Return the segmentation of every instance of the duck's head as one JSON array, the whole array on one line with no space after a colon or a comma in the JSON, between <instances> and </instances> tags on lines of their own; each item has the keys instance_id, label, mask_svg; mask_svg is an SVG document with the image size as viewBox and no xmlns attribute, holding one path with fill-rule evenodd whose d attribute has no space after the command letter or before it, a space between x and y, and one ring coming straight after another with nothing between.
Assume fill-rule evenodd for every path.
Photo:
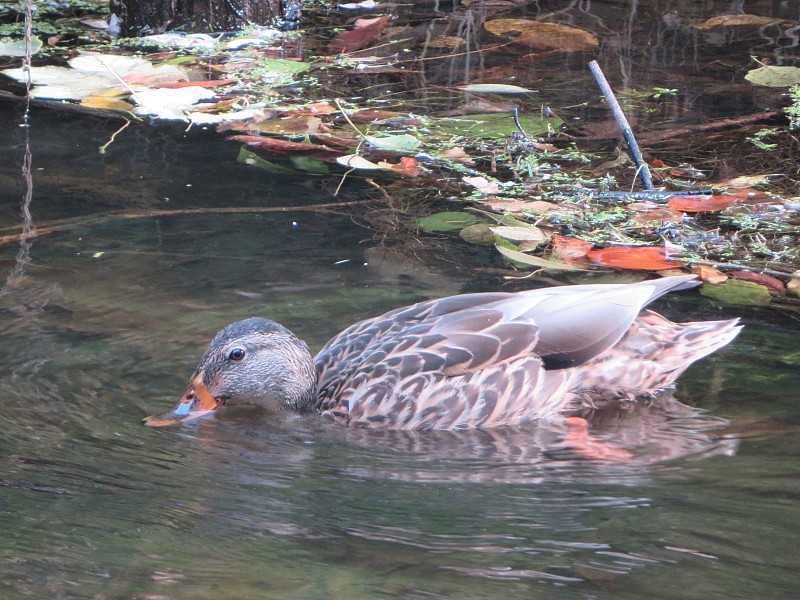
<instances>
[{"instance_id":1,"label":"duck's head","mask_svg":"<svg viewBox=\"0 0 800 600\"><path fill-rule=\"evenodd\" d=\"M214 337L201 360L175 410L165 415L148 417L142 422L152 426L163 426L193 419L215 410L224 405L258 405L273 411L290 410L303 411L312 406L315 399L317 377L312 358L307 346L286 328L270 320L259 318L250 318L227 326Z\"/></svg>"}]
</instances>

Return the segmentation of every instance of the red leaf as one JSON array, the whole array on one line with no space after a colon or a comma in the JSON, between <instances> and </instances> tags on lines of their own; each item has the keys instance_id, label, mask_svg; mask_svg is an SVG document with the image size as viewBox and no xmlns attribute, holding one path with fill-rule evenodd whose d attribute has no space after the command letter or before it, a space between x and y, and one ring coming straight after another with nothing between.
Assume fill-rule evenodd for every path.
<instances>
[{"instance_id":1,"label":"red leaf","mask_svg":"<svg viewBox=\"0 0 800 600\"><path fill-rule=\"evenodd\" d=\"M328 50L332 53L336 53L358 50L366 47L379 39L383 30L390 19L390 15L386 15L371 22L368 25L339 33L328 45Z\"/></svg>"},{"instance_id":2,"label":"red leaf","mask_svg":"<svg viewBox=\"0 0 800 600\"><path fill-rule=\"evenodd\" d=\"M587 256L594 262L602 265L626 269L649 270L661 270L684 267L684 263L667 259L668 253L663 247L611 247L589 252Z\"/></svg>"},{"instance_id":3,"label":"red leaf","mask_svg":"<svg viewBox=\"0 0 800 600\"><path fill-rule=\"evenodd\" d=\"M693 213L722 210L735 203L738 199L737 197L725 195L714 195L710 196L681 196L672 198L667 204L672 208L684 212Z\"/></svg>"},{"instance_id":4,"label":"red leaf","mask_svg":"<svg viewBox=\"0 0 800 600\"><path fill-rule=\"evenodd\" d=\"M727 273L729 276L736 279L753 282L762 285L768 289L772 295L783 295L785 292L785 286L782 281L774 277L760 273L745 271L735 271Z\"/></svg>"},{"instance_id":5,"label":"red leaf","mask_svg":"<svg viewBox=\"0 0 800 600\"><path fill-rule=\"evenodd\" d=\"M293 154L297 153L322 152L333 152L339 154L343 154L340 151L323 145L295 142L276 138L242 135L237 135L227 138L230 140L242 143L252 148L257 148L276 153L288 153Z\"/></svg>"}]
</instances>

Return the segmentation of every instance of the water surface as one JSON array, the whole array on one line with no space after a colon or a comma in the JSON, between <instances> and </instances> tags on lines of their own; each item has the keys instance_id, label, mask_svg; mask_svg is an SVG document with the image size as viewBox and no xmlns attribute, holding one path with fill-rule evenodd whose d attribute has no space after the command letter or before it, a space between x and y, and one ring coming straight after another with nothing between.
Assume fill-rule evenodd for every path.
<instances>
[{"instance_id":1,"label":"water surface","mask_svg":"<svg viewBox=\"0 0 800 600\"><path fill-rule=\"evenodd\" d=\"M786 598L796 594L800 486L799 331L796 314L715 307L692 293L666 299L657 307L676 319L742 317L748 328L732 345L689 370L673 398L599 414L593 424L599 440L631 451L631 459L618 462L580 460L558 446L564 431L542 428L480 432L396 434L343 431L306 419L275 422L244 408L193 425L156 430L139 425L141 417L173 406L211 335L222 325L255 314L281 321L315 348L352 321L407 303L463 290L465 279L376 252L369 233L345 213L306 211L248 214L215 213L146 218L88 219L109 210L310 205L333 200L316 180L278 180L235 163L236 150L209 133L137 128L100 157L97 153L116 125L36 113L32 132L34 191L30 211L41 235L0 245L4 282L0 291L0 424L0 595L4 598L575 598ZM15 233L25 188L19 175L25 138L10 109L1 122L11 141L3 146L1 220L4 235ZM497 284L470 280L470 291Z\"/></svg>"}]
</instances>

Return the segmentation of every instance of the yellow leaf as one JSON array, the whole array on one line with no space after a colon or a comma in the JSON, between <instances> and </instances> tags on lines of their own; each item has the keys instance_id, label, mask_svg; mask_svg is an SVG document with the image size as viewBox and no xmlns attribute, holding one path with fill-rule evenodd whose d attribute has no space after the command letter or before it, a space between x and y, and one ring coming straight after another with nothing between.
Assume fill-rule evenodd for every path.
<instances>
[{"instance_id":1,"label":"yellow leaf","mask_svg":"<svg viewBox=\"0 0 800 600\"><path fill-rule=\"evenodd\" d=\"M514 43L525 45L537 50L547 51L545 50L568 52L589 52L598 50L599 43L596 37L588 31L565 25L539 22L534 20L522 19L496 19L485 23L485 29L498 36L504 36Z\"/></svg>"},{"instance_id":2,"label":"yellow leaf","mask_svg":"<svg viewBox=\"0 0 800 600\"><path fill-rule=\"evenodd\" d=\"M756 15L746 14L733 14L729 15L723 15L711 18L695 26L699 29L704 30L719 26L761 26L779 23L781 19Z\"/></svg>"},{"instance_id":3,"label":"yellow leaf","mask_svg":"<svg viewBox=\"0 0 800 600\"><path fill-rule=\"evenodd\" d=\"M80 104L91 108L113 110L129 112L135 108L127 102L114 98L98 96L90 96L83 99Z\"/></svg>"}]
</instances>

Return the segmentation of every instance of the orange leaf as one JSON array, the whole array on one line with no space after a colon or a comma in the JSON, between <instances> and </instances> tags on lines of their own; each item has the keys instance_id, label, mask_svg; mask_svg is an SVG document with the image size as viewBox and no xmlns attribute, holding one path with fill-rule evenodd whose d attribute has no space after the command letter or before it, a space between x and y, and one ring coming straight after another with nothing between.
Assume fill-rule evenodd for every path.
<instances>
[{"instance_id":1,"label":"orange leaf","mask_svg":"<svg viewBox=\"0 0 800 600\"><path fill-rule=\"evenodd\" d=\"M663 247L611 247L589 252L587 256L594 262L603 265L625 269L652 270L662 270L682 267L683 263L667 259L668 253Z\"/></svg>"},{"instance_id":2,"label":"orange leaf","mask_svg":"<svg viewBox=\"0 0 800 600\"><path fill-rule=\"evenodd\" d=\"M582 258L588 254L592 247L592 244L579 239L556 235L552 236L553 248L553 258L557 260L567 261Z\"/></svg>"},{"instance_id":3,"label":"orange leaf","mask_svg":"<svg viewBox=\"0 0 800 600\"><path fill-rule=\"evenodd\" d=\"M714 284L719 284L727 280L728 276L718 270L706 265L692 265L691 270L692 273L699 275L703 282Z\"/></svg>"},{"instance_id":4,"label":"orange leaf","mask_svg":"<svg viewBox=\"0 0 800 600\"><path fill-rule=\"evenodd\" d=\"M684 212L693 213L722 210L735 203L739 199L733 196L723 195L714 195L710 196L680 196L672 198L667 204L672 208Z\"/></svg>"}]
</instances>

